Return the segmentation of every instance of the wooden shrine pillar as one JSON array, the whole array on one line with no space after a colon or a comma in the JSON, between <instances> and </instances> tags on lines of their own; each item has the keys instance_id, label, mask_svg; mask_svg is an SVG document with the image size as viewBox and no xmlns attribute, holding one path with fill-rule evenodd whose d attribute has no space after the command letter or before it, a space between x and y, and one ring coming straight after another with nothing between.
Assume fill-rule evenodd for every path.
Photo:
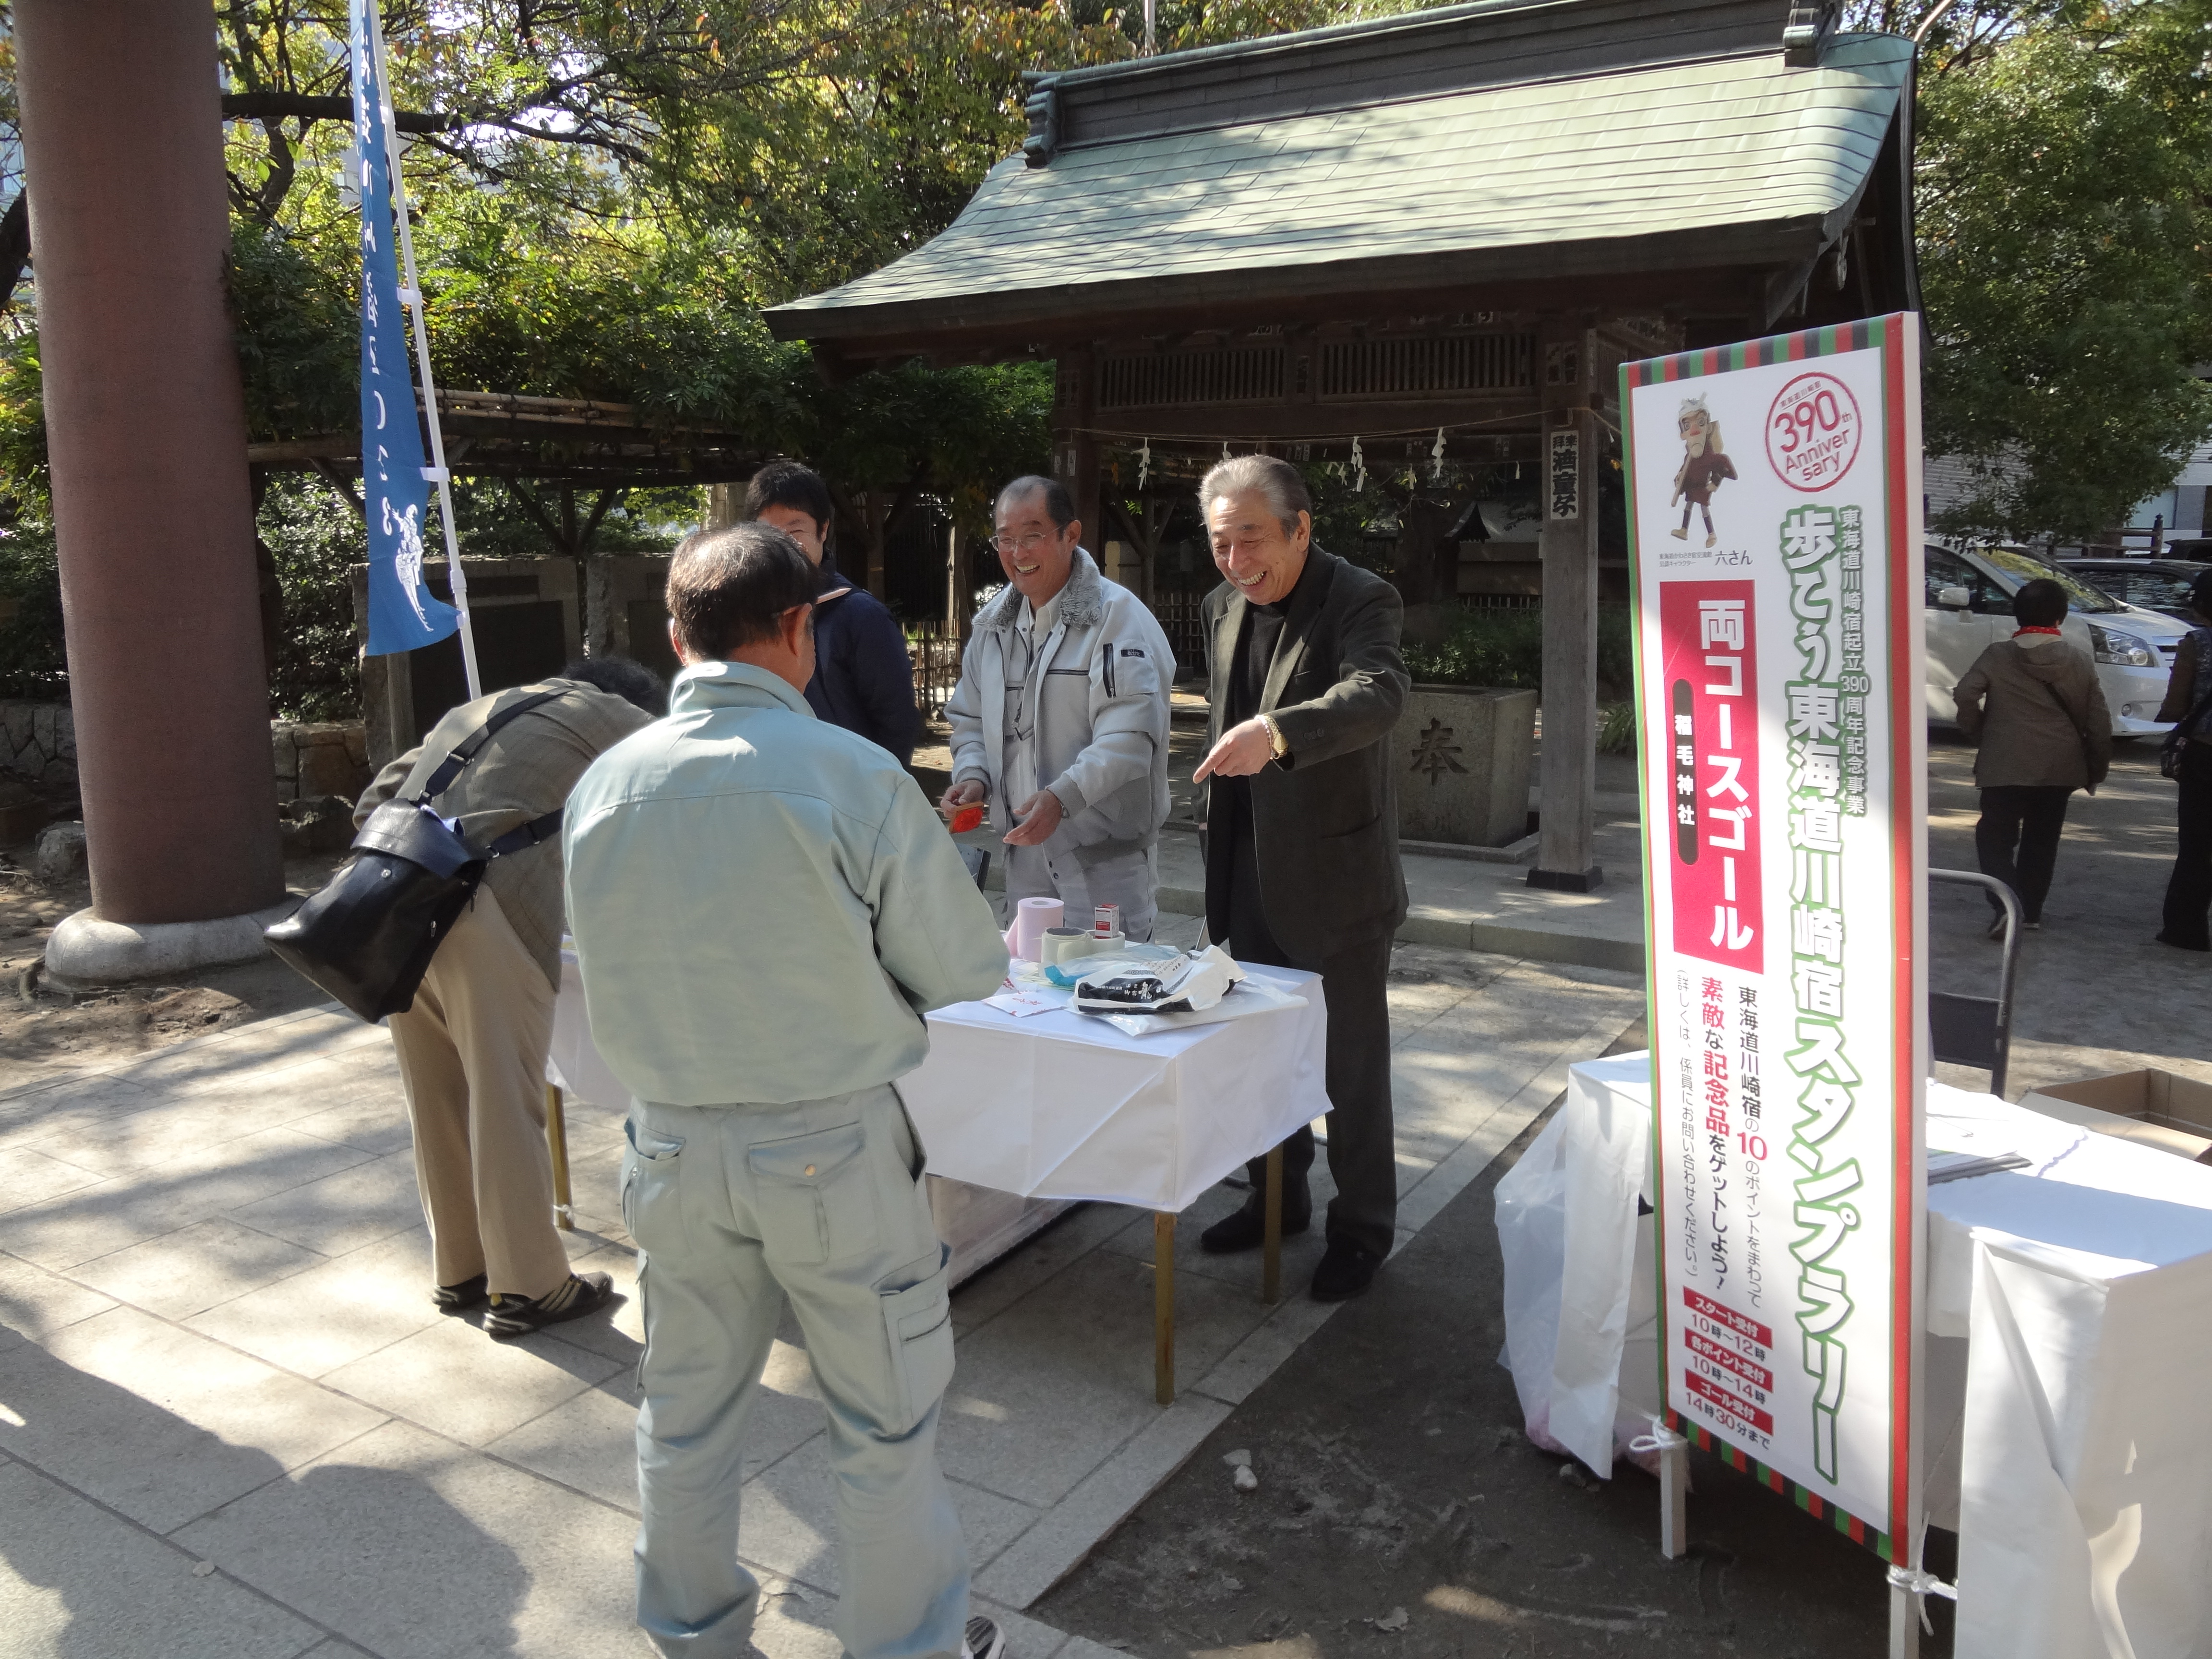
<instances>
[{"instance_id":1,"label":"wooden shrine pillar","mask_svg":"<svg viewBox=\"0 0 2212 1659\"><path fill-rule=\"evenodd\" d=\"M24 0L13 13L27 177L37 200L33 228L48 453L94 906L58 927L46 957L55 974L91 981L172 973L261 954L259 913L284 900L240 371L224 285L229 246L215 19L207 0Z\"/></svg>"},{"instance_id":2,"label":"wooden shrine pillar","mask_svg":"<svg viewBox=\"0 0 2212 1659\"><path fill-rule=\"evenodd\" d=\"M1593 846L1595 752L1599 430L1592 410L1596 337L1587 328L1552 322L1540 332L1544 458L1543 516L1539 540L1543 593L1539 848L1528 884L1543 889L1587 893L1602 883Z\"/></svg>"},{"instance_id":3,"label":"wooden shrine pillar","mask_svg":"<svg viewBox=\"0 0 2212 1659\"><path fill-rule=\"evenodd\" d=\"M1105 568L1104 545L1109 538L1104 520L1100 445L1091 430L1094 403L1094 356L1089 349L1071 348L1059 359L1056 382L1052 475L1070 491L1082 530L1081 541L1109 580L1115 574Z\"/></svg>"}]
</instances>

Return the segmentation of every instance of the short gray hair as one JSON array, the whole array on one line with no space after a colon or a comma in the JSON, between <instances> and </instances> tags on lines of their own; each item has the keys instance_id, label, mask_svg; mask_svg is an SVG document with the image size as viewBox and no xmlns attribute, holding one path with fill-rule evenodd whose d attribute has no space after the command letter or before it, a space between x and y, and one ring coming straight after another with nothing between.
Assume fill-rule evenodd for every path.
<instances>
[{"instance_id":1,"label":"short gray hair","mask_svg":"<svg viewBox=\"0 0 2212 1659\"><path fill-rule=\"evenodd\" d=\"M1312 498L1301 475L1290 463L1277 457L1256 453L1225 459L1213 465L1205 476L1199 489L1202 516L1212 501L1221 496L1257 492L1266 499L1286 536L1296 535L1299 514L1312 512Z\"/></svg>"}]
</instances>

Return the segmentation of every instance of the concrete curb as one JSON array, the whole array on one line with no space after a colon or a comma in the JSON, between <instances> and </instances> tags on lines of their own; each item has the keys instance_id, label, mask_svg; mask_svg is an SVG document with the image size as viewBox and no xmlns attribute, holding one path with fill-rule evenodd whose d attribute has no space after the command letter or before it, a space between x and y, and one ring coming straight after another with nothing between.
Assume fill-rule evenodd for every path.
<instances>
[{"instance_id":1,"label":"concrete curb","mask_svg":"<svg viewBox=\"0 0 2212 1659\"><path fill-rule=\"evenodd\" d=\"M268 953L263 929L290 915L303 898L291 894L277 904L255 913L194 921L159 924L126 924L101 920L89 907L66 918L55 927L45 951L45 973L59 986L80 988L182 975L202 968L252 961Z\"/></svg>"},{"instance_id":2,"label":"concrete curb","mask_svg":"<svg viewBox=\"0 0 2212 1659\"><path fill-rule=\"evenodd\" d=\"M1399 942L1631 973L1642 977L1646 965L1644 945L1641 939L1623 940L1570 932L1416 912L1411 912L1395 934ZM1161 912L1203 916L1206 911L1202 890L1162 885L1157 891L1157 906ZM1003 892L1004 872L995 856L984 884L986 892Z\"/></svg>"},{"instance_id":3,"label":"concrete curb","mask_svg":"<svg viewBox=\"0 0 2212 1659\"><path fill-rule=\"evenodd\" d=\"M1584 934L1416 913L1409 914L1394 935L1398 942L1510 956L1524 959L1599 968L1643 974L1646 964L1642 940L1615 940ZM1202 891L1162 885L1157 898L1159 909L1202 916L1206 913Z\"/></svg>"}]
</instances>

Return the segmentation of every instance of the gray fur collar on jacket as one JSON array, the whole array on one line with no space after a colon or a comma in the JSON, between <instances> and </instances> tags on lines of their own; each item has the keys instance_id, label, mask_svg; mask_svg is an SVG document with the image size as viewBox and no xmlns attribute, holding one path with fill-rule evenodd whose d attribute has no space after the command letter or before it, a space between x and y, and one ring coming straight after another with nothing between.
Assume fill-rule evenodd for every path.
<instances>
[{"instance_id":1,"label":"gray fur collar on jacket","mask_svg":"<svg viewBox=\"0 0 2212 1659\"><path fill-rule=\"evenodd\" d=\"M1059 619L1072 633L1095 626L1103 619L1104 605L1102 575L1089 552L1079 545L1073 555L1069 578L1058 596ZM978 629L1005 630L1018 625L1024 599L1019 591L1010 583L977 613L974 625Z\"/></svg>"}]
</instances>

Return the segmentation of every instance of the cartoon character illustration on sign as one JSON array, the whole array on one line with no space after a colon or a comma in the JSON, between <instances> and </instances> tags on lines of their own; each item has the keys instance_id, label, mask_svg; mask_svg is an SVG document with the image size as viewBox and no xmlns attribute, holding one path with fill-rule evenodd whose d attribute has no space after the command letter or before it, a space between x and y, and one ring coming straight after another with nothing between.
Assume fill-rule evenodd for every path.
<instances>
[{"instance_id":1,"label":"cartoon character illustration on sign","mask_svg":"<svg viewBox=\"0 0 2212 1659\"><path fill-rule=\"evenodd\" d=\"M397 576L402 589L418 621L426 629L429 626L422 601L424 552L418 520L421 507L410 507L404 513L394 514L387 496L383 509L387 533L396 532L398 542L395 562Z\"/></svg>"},{"instance_id":2,"label":"cartoon character illustration on sign","mask_svg":"<svg viewBox=\"0 0 2212 1659\"><path fill-rule=\"evenodd\" d=\"M1705 546L1709 550L1717 544L1709 504L1721 480L1735 478L1739 476L1723 448L1719 426L1708 411L1704 395L1684 399L1678 412L1678 428L1685 447L1685 459L1675 477L1670 507L1675 500L1683 501L1682 522L1669 533L1678 539L1687 539L1692 508L1701 513L1706 533Z\"/></svg>"}]
</instances>

